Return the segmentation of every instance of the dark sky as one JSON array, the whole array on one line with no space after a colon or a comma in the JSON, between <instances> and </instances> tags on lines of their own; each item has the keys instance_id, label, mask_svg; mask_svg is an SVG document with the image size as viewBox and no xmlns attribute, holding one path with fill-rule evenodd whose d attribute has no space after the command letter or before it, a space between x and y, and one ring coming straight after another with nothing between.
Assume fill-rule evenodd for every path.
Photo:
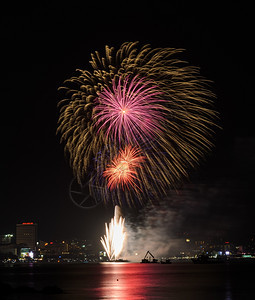
<instances>
[{"instance_id":1,"label":"dark sky","mask_svg":"<svg viewBox=\"0 0 255 300\"><path fill-rule=\"evenodd\" d=\"M90 69L90 53L96 50L103 52L105 43L118 49L122 42L139 40L141 44L150 43L154 47L178 47L187 49L184 56L191 64L201 67L201 74L214 82L213 89L217 96L216 105L221 114L221 125L224 130L217 132L216 147L206 163L194 174L184 191L177 198L170 195L170 209L177 210L182 216L181 229L200 235L201 228L208 233L216 231L234 237L255 233L254 208L254 153L255 147L254 124L254 33L252 9L247 6L230 2L217 5L212 2L201 5L187 4L183 1L166 6L165 1L149 1L145 4L134 2L122 2L121 7L119 2L90 3L76 4L72 1L55 4L45 1L30 4L7 4L1 11L1 56L2 60L1 73L3 77L1 81L1 149L2 173L0 234L14 232L16 223L24 221L39 222L39 239L70 238L91 238L102 234L104 222L108 221L112 213L112 208L99 207L93 210L84 210L75 206L70 199L68 193L69 184L72 178L72 173L63 153L63 148L55 134L57 118L57 103L60 99L57 89L64 80L74 75L75 68Z\"/></svg>"}]
</instances>

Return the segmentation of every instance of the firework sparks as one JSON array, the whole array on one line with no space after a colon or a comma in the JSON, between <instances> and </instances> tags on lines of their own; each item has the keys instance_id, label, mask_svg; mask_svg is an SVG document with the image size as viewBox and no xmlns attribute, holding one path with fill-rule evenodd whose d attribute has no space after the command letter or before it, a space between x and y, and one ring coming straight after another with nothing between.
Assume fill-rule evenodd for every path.
<instances>
[{"instance_id":1,"label":"firework sparks","mask_svg":"<svg viewBox=\"0 0 255 300\"><path fill-rule=\"evenodd\" d=\"M138 187L135 182L137 179L137 168L141 168L141 163L144 161L145 157L140 155L140 150L129 145L130 146L126 146L124 150L120 150L120 153L113 160L111 165L109 165L102 175L108 179L108 186L110 190L120 185L124 190L124 186L134 186Z\"/></svg>"},{"instance_id":2,"label":"firework sparks","mask_svg":"<svg viewBox=\"0 0 255 300\"><path fill-rule=\"evenodd\" d=\"M122 251L124 243L126 237L126 233L124 231L124 227L125 219L120 215L121 211L119 206L115 206L115 211L114 218L112 218L108 228L107 222L105 225L106 233L103 238L102 236L101 238L101 242L107 254L110 261L114 259L114 261L118 259Z\"/></svg>"},{"instance_id":3,"label":"firework sparks","mask_svg":"<svg viewBox=\"0 0 255 300\"><path fill-rule=\"evenodd\" d=\"M164 112L167 109L160 103L166 100L161 99L162 93L155 88L150 82L146 82L145 79L140 79L136 76L131 80L127 77L122 85L122 78L120 77L116 86L114 79L112 83L112 90L106 87L101 93L97 99L97 103L94 116L97 120L94 126L98 126L98 132L102 129L106 128L106 138L110 135L114 137L114 141L118 138L119 142L124 139L127 143L132 142L136 142L137 145L141 139L145 143L148 139L162 132L163 128L160 121L164 120Z\"/></svg>"},{"instance_id":4,"label":"firework sparks","mask_svg":"<svg viewBox=\"0 0 255 300\"><path fill-rule=\"evenodd\" d=\"M176 188L183 179L188 177L190 170L198 166L200 162L213 147L213 138L218 116L213 107L214 94L208 89L208 81L201 76L198 68L190 66L176 57L183 49L165 48L152 49L148 44L138 49L138 42L122 44L119 50L115 52L114 48L106 46L106 57L101 57L99 53L92 54L91 65L94 71L79 70L80 74L65 81L64 87L60 88L65 94L64 99L59 103L60 107L59 125L57 131L61 136L61 141L65 143L65 149L77 180L81 183L88 174L93 174L93 181L99 188L101 195L105 202L111 201L115 204L134 206L158 199L170 188ZM130 146L139 148L144 157L132 162L123 158L125 149Z\"/></svg>"}]
</instances>

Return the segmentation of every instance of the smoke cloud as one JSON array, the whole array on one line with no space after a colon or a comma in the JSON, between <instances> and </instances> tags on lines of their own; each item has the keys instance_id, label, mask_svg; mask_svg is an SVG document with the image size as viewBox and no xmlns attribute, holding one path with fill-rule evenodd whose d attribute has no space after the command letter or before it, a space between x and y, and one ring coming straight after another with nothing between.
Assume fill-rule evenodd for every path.
<instances>
[{"instance_id":1,"label":"smoke cloud","mask_svg":"<svg viewBox=\"0 0 255 300\"><path fill-rule=\"evenodd\" d=\"M210 174L203 175L190 183L186 183L179 191L170 191L165 199L160 202L160 206L148 206L141 211L135 216L126 215L127 242L126 247L125 256L132 261L138 261L142 259L148 250L157 258L172 256L184 251L187 244L185 241L188 237L192 242L204 240L209 241L223 239L241 244L246 242L250 235L254 233L254 209L254 190L253 176L255 164L255 158L254 154L255 144L255 139L236 139L232 149L233 156L229 157L229 161L224 161Z\"/></svg>"},{"instance_id":2,"label":"smoke cloud","mask_svg":"<svg viewBox=\"0 0 255 300\"><path fill-rule=\"evenodd\" d=\"M133 220L126 219L127 242L123 256L130 261L140 261L144 256L148 250L157 258L166 257L176 252L179 247L181 246L182 240L176 236L176 231L181 225L183 221L183 217L179 214L177 210L173 209L170 210L166 203L164 203L159 207L154 207L150 206L145 208L140 215Z\"/></svg>"},{"instance_id":3,"label":"smoke cloud","mask_svg":"<svg viewBox=\"0 0 255 300\"><path fill-rule=\"evenodd\" d=\"M186 184L178 191L170 191L165 199L160 201L160 206L148 206L138 212L135 216L133 212L124 214L126 221L127 241L123 256L131 261L140 261L144 256L148 250L157 258L166 257L178 254L187 247L186 238L190 238L191 242L204 240L209 241L223 239L241 244L246 242L249 237L254 231L254 209L254 190L253 176L255 164L255 158L254 154L255 144L255 138L246 139L236 139L231 152L233 155L228 157L212 169L210 174L206 171L201 173L199 177Z\"/></svg>"}]
</instances>

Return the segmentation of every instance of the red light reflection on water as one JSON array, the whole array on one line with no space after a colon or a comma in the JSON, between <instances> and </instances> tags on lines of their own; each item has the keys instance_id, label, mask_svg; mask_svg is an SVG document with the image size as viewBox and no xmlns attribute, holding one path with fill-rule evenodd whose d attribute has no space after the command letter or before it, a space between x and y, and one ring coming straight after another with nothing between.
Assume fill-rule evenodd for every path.
<instances>
[{"instance_id":1,"label":"red light reflection on water","mask_svg":"<svg viewBox=\"0 0 255 300\"><path fill-rule=\"evenodd\" d=\"M162 271L162 266L138 264L120 263L103 264L102 281L99 288L95 290L97 295L100 299L121 299L125 300L136 299L146 299L147 296L151 296L151 287L155 291L156 288L157 292L157 296L160 292L160 289L167 283L160 280L156 280L157 276L150 276L154 275L158 274L161 279L163 278L159 275Z\"/></svg>"},{"instance_id":2,"label":"red light reflection on water","mask_svg":"<svg viewBox=\"0 0 255 300\"><path fill-rule=\"evenodd\" d=\"M104 263L100 265L100 278L95 288L90 289L94 298L92 299L129 300L154 299L172 299L185 300L189 299L204 300L204 299L211 300L219 299L232 300L232 288L229 284L227 266L219 264L213 265L176 264L165 265L159 264L120 263Z\"/></svg>"}]
</instances>

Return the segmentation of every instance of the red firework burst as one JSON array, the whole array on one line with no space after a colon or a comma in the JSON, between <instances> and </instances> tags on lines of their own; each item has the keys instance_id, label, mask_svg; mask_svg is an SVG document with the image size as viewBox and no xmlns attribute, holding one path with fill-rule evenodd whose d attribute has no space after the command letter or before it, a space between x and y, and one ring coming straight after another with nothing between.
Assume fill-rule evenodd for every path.
<instances>
[{"instance_id":1,"label":"red firework burst","mask_svg":"<svg viewBox=\"0 0 255 300\"><path fill-rule=\"evenodd\" d=\"M142 141L146 141L157 133L161 133L162 129L161 121L164 121L164 112L166 108L160 104L166 101L160 98L161 92L158 91L157 87L150 82L136 76L131 80L127 76L123 81L120 77L117 86L113 79L112 90L107 87L103 90L97 99L97 104L95 109L96 115L93 117L97 119L95 126L99 125L98 131L106 127L106 136L111 135L115 140L123 138L126 142L130 143L132 141L138 143L138 136Z\"/></svg>"},{"instance_id":2,"label":"red firework burst","mask_svg":"<svg viewBox=\"0 0 255 300\"><path fill-rule=\"evenodd\" d=\"M131 186L139 188L136 184L134 180L138 180L137 175L137 168L141 168L141 164L145 159L145 157L140 155L140 151L138 148L127 145L124 150L120 150L119 154L114 158L111 164L107 166L106 170L103 172L103 176L107 178L108 182L108 189L112 190L117 187L121 186L124 189L125 184L127 187Z\"/></svg>"}]
</instances>

